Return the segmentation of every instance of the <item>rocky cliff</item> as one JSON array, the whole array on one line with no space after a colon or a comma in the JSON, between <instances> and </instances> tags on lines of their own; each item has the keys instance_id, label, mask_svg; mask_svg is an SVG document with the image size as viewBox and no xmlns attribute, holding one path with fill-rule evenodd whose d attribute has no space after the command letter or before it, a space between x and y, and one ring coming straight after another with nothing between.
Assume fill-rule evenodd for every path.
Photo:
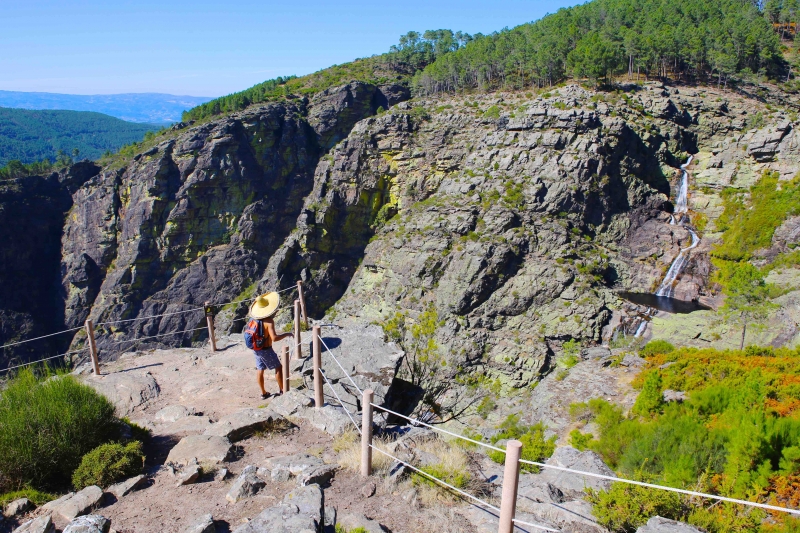
<instances>
[{"instance_id":1,"label":"rocky cliff","mask_svg":"<svg viewBox=\"0 0 800 533\"><path fill-rule=\"evenodd\" d=\"M790 115L734 93L652 84L614 92L594 92L570 85L540 96L522 92L409 100L403 87L353 83L306 98L289 98L169 132L127 164L98 168L68 188L60 187L55 217L41 234L62 243L39 260L42 270L2 274L2 287L49 279L53 322L37 326L43 331L61 326L77 327L90 317L97 323L101 357L113 358L129 339L171 334L135 344L183 346L205 339L203 311L191 311L206 302L231 302L304 279L311 316L349 316L378 324L403 312L407 322L426 310L434 310L440 326L435 338L455 365L477 368L511 386L529 383L549 367L564 341L601 342L605 327L624 306L615 290L652 291L690 237L687 228L669 223L679 166L691 154L705 154L696 163L712 185L694 193L693 200L717 201L732 162L727 157L746 159L754 174L764 165L784 166L788 175L796 158ZM711 233L690 256L674 292L682 300L707 296ZM218 307L218 328L223 332L241 330L245 304ZM745 114L755 108L773 113L766 125L752 127ZM7 211L35 198L35 187L2 204ZM13 321L3 320L6 338L29 336ZM39 309L8 306L12 310L38 317ZM36 178L37 188L54 181Z\"/></svg>"}]
</instances>

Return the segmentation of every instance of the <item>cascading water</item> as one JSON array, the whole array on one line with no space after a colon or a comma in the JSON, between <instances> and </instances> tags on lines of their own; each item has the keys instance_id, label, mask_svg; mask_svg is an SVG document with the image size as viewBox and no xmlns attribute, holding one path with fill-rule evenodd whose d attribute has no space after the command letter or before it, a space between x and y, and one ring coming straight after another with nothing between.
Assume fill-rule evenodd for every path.
<instances>
[{"instance_id":1,"label":"cascading water","mask_svg":"<svg viewBox=\"0 0 800 533\"><path fill-rule=\"evenodd\" d=\"M692 162L693 156L690 156L686 162L681 167L682 176L678 194L676 198L675 211L669 223L674 224L676 220L680 224L691 234L692 240L689 246L680 250L678 255L671 265L665 277L657 290L656 295L659 296L672 297L674 293L674 284L681 272L687 261L687 252L692 249L698 246L700 242L700 238L691 228L684 224L688 210L688 172L685 168Z\"/></svg>"},{"instance_id":2,"label":"cascading water","mask_svg":"<svg viewBox=\"0 0 800 533\"><path fill-rule=\"evenodd\" d=\"M688 247L680 249L678 256L674 259L655 294L656 297L663 297L672 298L674 294L675 282L688 261L688 252L699 245L700 239L696 232L688 224L687 218L688 208L689 174L686 169L693 159L692 155L681 167L681 179L676 198L674 214L670 215L669 225L680 225L690 233L692 240ZM648 307L644 314L639 316L633 323L635 330L634 337L639 338L645 333L649 319L655 312L654 308Z\"/></svg>"}]
</instances>

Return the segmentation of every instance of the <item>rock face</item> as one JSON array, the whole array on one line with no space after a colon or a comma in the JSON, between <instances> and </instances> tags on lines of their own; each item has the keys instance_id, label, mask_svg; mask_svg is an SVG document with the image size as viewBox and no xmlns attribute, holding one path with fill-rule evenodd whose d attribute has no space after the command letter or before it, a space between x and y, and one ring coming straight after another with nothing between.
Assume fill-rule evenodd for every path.
<instances>
[{"instance_id":1,"label":"rock face","mask_svg":"<svg viewBox=\"0 0 800 533\"><path fill-rule=\"evenodd\" d=\"M114 373L97 376L93 375L84 378L84 382L91 386L110 400L116 407L119 415L123 416L132 413L136 408L157 397L161 391L158 384L150 373L137 374L126 372L122 373Z\"/></svg>"},{"instance_id":2,"label":"rock face","mask_svg":"<svg viewBox=\"0 0 800 533\"><path fill-rule=\"evenodd\" d=\"M0 235L3 245L0 255L0 344L5 344L66 329L60 286L61 238L67 213L73 205L72 192L101 169L92 163L82 161L61 173L55 173L47 177L26 177L0 182ZM0 366L6 366L13 357L23 360L41 358L43 353L60 353L69 343L69 334L4 349L0 357Z\"/></svg>"},{"instance_id":3,"label":"rock face","mask_svg":"<svg viewBox=\"0 0 800 533\"><path fill-rule=\"evenodd\" d=\"M185 529L183 533L216 533L216 528L211 514L207 514L200 517L193 522L190 526Z\"/></svg>"},{"instance_id":4,"label":"rock face","mask_svg":"<svg viewBox=\"0 0 800 533\"><path fill-rule=\"evenodd\" d=\"M194 126L168 131L159 142L120 167L88 167L38 181L59 184L64 193L53 201L55 217L43 232L62 243L45 277L58 286L58 324L77 327L89 317L96 322L101 358L112 359L125 350L158 345L185 346L206 341L202 303L238 301L302 278L311 317L383 324L403 314L397 339L410 346L410 324L431 312L439 324L434 339L448 357L449 380L463 368L515 387L525 386L552 368L552 358L569 338L598 343L620 302L616 289L651 292L692 236L682 225L669 223L679 167L689 153L699 155L692 167L692 210L703 208L708 190L743 186L769 164L787 176L800 160L795 126L782 114L766 127L749 129L743 115L755 102L727 93L686 87L677 90L651 82L620 97L568 85L538 98L521 92L406 100L405 88L353 82L323 91L309 99L285 98ZM708 296L709 240L690 252L674 293L685 300ZM217 329L228 333L241 330L246 303L217 308ZM19 318L33 310L11 305L0 307L1 326ZM18 204L19 185L1 205ZM276 318L282 326L290 317L286 308ZM748 175L735 164L746 157ZM83 346L83 335L75 336L73 346ZM727 99L720 105L707 92Z\"/></svg>"},{"instance_id":5,"label":"rock face","mask_svg":"<svg viewBox=\"0 0 800 533\"><path fill-rule=\"evenodd\" d=\"M8 518L17 516L25 513L34 507L34 505L29 499L25 498L20 498L9 503L3 510L3 516Z\"/></svg>"},{"instance_id":6,"label":"rock face","mask_svg":"<svg viewBox=\"0 0 800 533\"><path fill-rule=\"evenodd\" d=\"M260 409L252 408L238 411L221 419L206 430L205 435L224 437L228 438L232 443L248 437L257 431L265 429L276 424L283 419L282 417L269 409Z\"/></svg>"},{"instance_id":7,"label":"rock face","mask_svg":"<svg viewBox=\"0 0 800 533\"><path fill-rule=\"evenodd\" d=\"M257 468L251 465L245 468L240 475L234 482L226 496L227 500L232 503L236 503L241 500L255 495L259 490L266 486L266 482L256 475Z\"/></svg>"}]
</instances>

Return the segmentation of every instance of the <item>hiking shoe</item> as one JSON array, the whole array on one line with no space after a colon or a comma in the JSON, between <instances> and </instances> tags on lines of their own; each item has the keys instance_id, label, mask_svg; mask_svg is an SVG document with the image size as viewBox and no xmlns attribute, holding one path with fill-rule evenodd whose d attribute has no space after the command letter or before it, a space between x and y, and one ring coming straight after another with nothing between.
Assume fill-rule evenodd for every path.
<instances>
[{"instance_id":1,"label":"hiking shoe","mask_svg":"<svg viewBox=\"0 0 800 533\"><path fill-rule=\"evenodd\" d=\"M265 394L261 394L260 398L263 400L265 400L269 398L270 397L270 393L263 393Z\"/></svg>"}]
</instances>

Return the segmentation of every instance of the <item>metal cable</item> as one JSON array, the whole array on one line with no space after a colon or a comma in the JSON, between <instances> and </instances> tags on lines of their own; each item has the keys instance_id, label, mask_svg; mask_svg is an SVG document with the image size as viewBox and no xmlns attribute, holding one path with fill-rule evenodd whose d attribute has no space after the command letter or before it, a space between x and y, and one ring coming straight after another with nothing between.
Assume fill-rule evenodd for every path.
<instances>
[{"instance_id":1,"label":"metal cable","mask_svg":"<svg viewBox=\"0 0 800 533\"><path fill-rule=\"evenodd\" d=\"M81 329L85 326L80 326L75 328L74 328L57 332L42 336L30 339L28 339L0 346L0 348L6 348L38 340L46 338L65 333L76 331Z\"/></svg>"},{"instance_id":2,"label":"metal cable","mask_svg":"<svg viewBox=\"0 0 800 533\"><path fill-rule=\"evenodd\" d=\"M3 372L27 366L57 358L81 352L86 350L88 348L82 348L84 349L64 353L46 358L10 367L0 370L0 372Z\"/></svg>"},{"instance_id":3,"label":"metal cable","mask_svg":"<svg viewBox=\"0 0 800 533\"><path fill-rule=\"evenodd\" d=\"M151 339L159 337L199 331L208 329L206 327L199 328L181 331L161 334L145 337L138 337L133 339L129 339L120 341L121 344L126 342L133 343L138 341Z\"/></svg>"},{"instance_id":4,"label":"metal cable","mask_svg":"<svg viewBox=\"0 0 800 533\"><path fill-rule=\"evenodd\" d=\"M356 384L352 378L332 352L331 350L324 341L320 335L319 337L320 341L325 347L327 351L336 362L343 372L347 377L352 384L359 392L363 397L363 392Z\"/></svg>"},{"instance_id":5,"label":"metal cable","mask_svg":"<svg viewBox=\"0 0 800 533\"><path fill-rule=\"evenodd\" d=\"M503 449L454 433L441 428L435 427L418 420L409 417L388 409L385 407L372 403L371 406L407 420L416 425L421 425L429 428L449 435L493 450L505 453Z\"/></svg>"},{"instance_id":6,"label":"metal cable","mask_svg":"<svg viewBox=\"0 0 800 533\"><path fill-rule=\"evenodd\" d=\"M625 483L689 495L718 500L733 503L756 507L774 511L785 512L796 515L800 515L800 510L793 509L726 497L704 493L636 481L617 477L576 470L538 462L520 459L521 463L578 474L596 478Z\"/></svg>"},{"instance_id":7,"label":"metal cable","mask_svg":"<svg viewBox=\"0 0 800 533\"><path fill-rule=\"evenodd\" d=\"M360 436L362 433L362 431L358 424L355 421L336 392L333 386L325 375L321 368L320 373L325 380L328 384L331 390L342 408L346 413L356 428Z\"/></svg>"},{"instance_id":8,"label":"metal cable","mask_svg":"<svg viewBox=\"0 0 800 533\"><path fill-rule=\"evenodd\" d=\"M372 444L369 444L371 448L400 463L420 474L446 487L451 490L476 502L494 511L499 513L500 509L473 495L459 489L429 474L394 456ZM553 529L545 526L527 523L524 524L544 530L556 533L559 533L559 530Z\"/></svg>"}]
</instances>

